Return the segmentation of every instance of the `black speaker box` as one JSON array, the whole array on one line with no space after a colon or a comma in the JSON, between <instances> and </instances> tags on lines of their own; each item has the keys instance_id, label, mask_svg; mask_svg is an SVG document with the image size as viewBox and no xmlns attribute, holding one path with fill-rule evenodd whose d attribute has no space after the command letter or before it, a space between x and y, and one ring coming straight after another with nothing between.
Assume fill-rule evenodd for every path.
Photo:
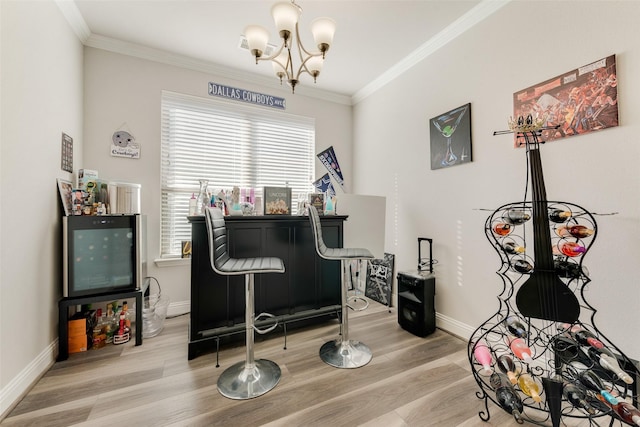
<instances>
[{"instance_id":1,"label":"black speaker box","mask_svg":"<svg viewBox=\"0 0 640 427\"><path fill-rule=\"evenodd\" d=\"M433 274L399 272L397 276L398 286L398 322L402 328L417 336L424 337L434 332L436 327L434 299L435 295L435 278Z\"/></svg>"}]
</instances>

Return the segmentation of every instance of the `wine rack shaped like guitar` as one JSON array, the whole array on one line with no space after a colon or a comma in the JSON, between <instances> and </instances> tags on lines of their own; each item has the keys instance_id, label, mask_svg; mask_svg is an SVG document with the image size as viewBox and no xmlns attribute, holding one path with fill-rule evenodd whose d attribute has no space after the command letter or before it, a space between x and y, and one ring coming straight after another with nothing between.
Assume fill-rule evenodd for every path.
<instances>
[{"instance_id":1,"label":"wine rack shaped like guitar","mask_svg":"<svg viewBox=\"0 0 640 427\"><path fill-rule=\"evenodd\" d=\"M501 267L497 272L503 283L502 291L498 294L499 310L476 329L469 340L468 355L474 377L481 390L475 395L484 401L485 409L478 414L484 422L490 419L488 402L492 401L513 416L518 423L527 422L542 426L578 425L599 426L640 425L636 378L640 377L640 371L628 357L599 331L594 322L596 310L585 298L585 289L591 280L583 261L596 238L597 225L592 213L573 203L547 200L540 157L538 137L541 129L530 117L526 123L521 118L517 125L525 129L517 134L526 142L532 191L532 199L503 205L491 214L485 224L485 233L501 260Z\"/></svg>"}]
</instances>

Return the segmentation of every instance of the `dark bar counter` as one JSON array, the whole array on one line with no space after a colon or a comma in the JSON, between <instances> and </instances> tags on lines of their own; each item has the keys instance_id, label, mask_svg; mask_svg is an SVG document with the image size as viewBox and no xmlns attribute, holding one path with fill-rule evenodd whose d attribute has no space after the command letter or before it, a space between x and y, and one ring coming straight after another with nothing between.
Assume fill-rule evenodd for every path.
<instances>
[{"instance_id":1,"label":"dark bar counter","mask_svg":"<svg viewBox=\"0 0 640 427\"><path fill-rule=\"evenodd\" d=\"M255 275L255 316L263 312L274 314L281 324L326 316L336 317L340 310L340 262L322 260L316 254L314 240L308 216L269 215L265 216L225 216L230 256L238 258L272 256L283 259L285 266L285 274L268 273ZM187 218L192 226L191 297L188 354L189 361L207 350L215 348L219 338L244 331L245 309L244 276L222 276L213 271L210 264L207 234L204 216L194 216ZM330 247L343 247L343 224L347 216L334 215L321 217L324 242ZM261 323L266 324L274 321L269 320Z\"/></svg>"}]
</instances>

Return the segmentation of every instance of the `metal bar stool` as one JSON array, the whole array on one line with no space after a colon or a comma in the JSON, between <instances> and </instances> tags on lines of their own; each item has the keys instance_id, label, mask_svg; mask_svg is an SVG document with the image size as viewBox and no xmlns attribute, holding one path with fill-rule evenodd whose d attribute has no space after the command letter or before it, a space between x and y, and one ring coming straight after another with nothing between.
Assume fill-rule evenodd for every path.
<instances>
[{"instance_id":1,"label":"metal bar stool","mask_svg":"<svg viewBox=\"0 0 640 427\"><path fill-rule=\"evenodd\" d=\"M281 375L281 371L278 365L270 360L262 359L254 360L254 330L261 334L269 332L276 327L277 323L266 329L262 330L255 327L255 321L263 317L275 317L271 314L263 313L254 318L254 273L285 273L284 263L281 259L273 257L246 258L234 259L229 256L227 248L227 234L224 217L221 211L217 208L207 207L205 213L211 266L214 271L221 275L245 275L245 299L246 359L233 365L225 370L220 376L217 383L217 388L222 395L229 398L240 400L249 399L263 395L275 387L279 382Z\"/></svg>"},{"instance_id":2,"label":"metal bar stool","mask_svg":"<svg viewBox=\"0 0 640 427\"><path fill-rule=\"evenodd\" d=\"M375 258L369 250L361 248L330 248L326 246L323 240L320 219L317 209L309 205L309 216L315 240L316 251L321 258L329 260L341 260L341 303L342 307L341 320L341 337L323 344L320 350L320 357L325 363L338 368L357 368L366 365L372 359L372 352L366 345L358 341L349 339L348 320L347 308L352 308L348 305L347 290L347 284L345 278L348 260L366 260Z\"/></svg>"}]
</instances>

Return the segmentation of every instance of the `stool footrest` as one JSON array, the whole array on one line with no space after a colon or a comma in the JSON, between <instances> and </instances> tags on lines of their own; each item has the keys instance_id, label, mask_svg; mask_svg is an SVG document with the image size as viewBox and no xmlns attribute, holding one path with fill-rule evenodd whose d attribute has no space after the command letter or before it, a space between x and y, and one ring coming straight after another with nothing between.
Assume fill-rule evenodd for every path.
<instances>
[{"instance_id":1,"label":"stool footrest","mask_svg":"<svg viewBox=\"0 0 640 427\"><path fill-rule=\"evenodd\" d=\"M265 318L271 318L276 319L275 323L269 327L264 329L259 329L254 323L253 328L257 333L261 334L265 334L272 331L277 327L279 322L278 321L275 315L268 313L260 313L259 315L254 318L254 322L261 320Z\"/></svg>"},{"instance_id":2,"label":"stool footrest","mask_svg":"<svg viewBox=\"0 0 640 427\"><path fill-rule=\"evenodd\" d=\"M348 301L353 301L355 302L360 301L364 302L364 306L356 308L357 307L350 305L348 302L346 305L348 308L356 312L366 310L369 306L369 301L363 297L356 296L352 296L348 298Z\"/></svg>"}]
</instances>

